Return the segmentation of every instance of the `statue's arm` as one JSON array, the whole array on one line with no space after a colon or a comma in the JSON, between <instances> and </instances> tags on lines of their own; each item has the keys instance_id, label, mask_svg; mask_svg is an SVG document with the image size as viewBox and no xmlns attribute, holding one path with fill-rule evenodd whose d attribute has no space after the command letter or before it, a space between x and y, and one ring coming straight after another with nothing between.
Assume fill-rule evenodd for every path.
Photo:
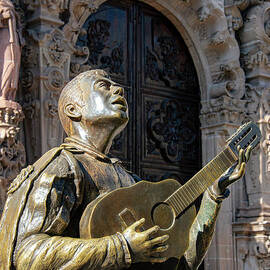
<instances>
[{"instance_id":1,"label":"statue's arm","mask_svg":"<svg viewBox=\"0 0 270 270\"><path fill-rule=\"evenodd\" d=\"M78 223L75 219L79 210L78 201L81 201L83 190L82 181L74 173L70 171L69 165L61 156L51 163L49 167L35 182L33 189L29 195L27 203L19 224L16 249L14 255L14 263L16 270L26 270L65 269L120 269L129 266L130 262L130 256L126 240L120 233L107 237L95 239L81 239L77 237L66 237L71 235L70 230L74 229L73 233L78 236Z\"/></svg>"},{"instance_id":2,"label":"statue's arm","mask_svg":"<svg viewBox=\"0 0 270 270\"><path fill-rule=\"evenodd\" d=\"M190 233L190 242L189 247L185 254L184 259L183 257L185 268L183 269L193 270L197 269L204 257L207 251L212 239L214 231L216 221L222 200L229 195L229 191L227 187L236 181L242 178L245 172L246 163L247 163L250 157L251 147L248 147L245 151L239 147L238 150L239 152L238 163L233 166L214 183L204 194L199 212L191 228Z\"/></svg>"},{"instance_id":3,"label":"statue's arm","mask_svg":"<svg viewBox=\"0 0 270 270\"><path fill-rule=\"evenodd\" d=\"M83 239L55 236L51 236L47 234L37 233L26 238L22 243L21 247L16 254L15 261L16 270L37 270L56 269L54 270L63 269L73 270L82 269L120 269L128 266L129 265L126 261L124 251L122 247L125 240L120 234L97 239L93 239L87 240Z\"/></svg>"},{"instance_id":4,"label":"statue's arm","mask_svg":"<svg viewBox=\"0 0 270 270\"><path fill-rule=\"evenodd\" d=\"M220 201L216 201L210 198L208 191L206 191L203 196L203 197L199 211L190 231L190 239L189 246L181 262L179 269L191 270L196 270L201 263L207 251L212 239L215 228L216 221L221 205Z\"/></svg>"}]
</instances>

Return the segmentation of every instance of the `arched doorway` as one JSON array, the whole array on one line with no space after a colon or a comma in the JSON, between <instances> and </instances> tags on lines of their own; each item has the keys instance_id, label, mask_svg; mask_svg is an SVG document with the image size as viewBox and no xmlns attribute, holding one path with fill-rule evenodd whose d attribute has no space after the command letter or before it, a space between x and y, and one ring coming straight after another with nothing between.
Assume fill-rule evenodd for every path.
<instances>
[{"instance_id":1,"label":"arched doorway","mask_svg":"<svg viewBox=\"0 0 270 270\"><path fill-rule=\"evenodd\" d=\"M83 27L83 34L79 37L77 45L89 47L90 54L87 65L93 68L101 68L106 70L114 80L124 85L129 106L130 121L126 131L115 140L112 149L111 154L121 159L127 168L134 172L144 179L152 181L157 181L168 178L175 178L183 184L201 168L201 147L199 113L200 107L200 91L195 68L187 47L182 38L170 21L150 6L137 1L116 1L112 0L101 5L96 13L89 16Z\"/></svg>"},{"instance_id":2,"label":"arched doorway","mask_svg":"<svg viewBox=\"0 0 270 270\"><path fill-rule=\"evenodd\" d=\"M115 142L111 153L123 160L127 168L135 172L143 178L152 181L157 181L168 177L177 179L182 183L189 179L201 167L200 126L199 120L200 92L197 77L193 62L184 41L171 23L161 14L149 6L137 1L115 1L111 0L101 5L96 13L89 16L83 27L85 33L79 37L77 44L81 46L87 46L90 52L90 56L87 64L94 68L102 68L108 71L112 78L125 86L130 112L130 122L126 130Z\"/></svg>"}]
</instances>

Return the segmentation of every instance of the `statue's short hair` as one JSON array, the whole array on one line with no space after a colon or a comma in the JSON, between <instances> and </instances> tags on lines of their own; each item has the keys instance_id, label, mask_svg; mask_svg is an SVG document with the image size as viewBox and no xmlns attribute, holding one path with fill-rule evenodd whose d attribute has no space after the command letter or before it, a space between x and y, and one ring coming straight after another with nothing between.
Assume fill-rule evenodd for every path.
<instances>
[{"instance_id":1,"label":"statue's short hair","mask_svg":"<svg viewBox=\"0 0 270 270\"><path fill-rule=\"evenodd\" d=\"M83 107L85 105L85 101L83 99L83 90L85 90L80 87L79 81L85 78L90 77L88 78L98 75L100 75L108 78L109 77L108 73L103 70L99 69L95 69L97 70L90 70L82 73L77 76L68 83L63 89L60 95L58 103L58 111L60 120L65 131L69 136L70 134L70 122L73 122L72 121L64 112L65 105L70 103L73 104L80 105L78 106Z\"/></svg>"}]
</instances>

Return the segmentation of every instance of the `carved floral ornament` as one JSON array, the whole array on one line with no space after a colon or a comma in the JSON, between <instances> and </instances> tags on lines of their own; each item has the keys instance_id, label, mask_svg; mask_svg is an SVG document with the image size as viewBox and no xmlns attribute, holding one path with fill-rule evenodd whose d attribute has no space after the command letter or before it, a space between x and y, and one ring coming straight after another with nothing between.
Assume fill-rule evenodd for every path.
<instances>
[{"instance_id":1,"label":"carved floral ornament","mask_svg":"<svg viewBox=\"0 0 270 270\"><path fill-rule=\"evenodd\" d=\"M192 122L192 116L194 112L189 107L179 103L174 100L169 100L165 99L160 105L156 107L151 101L148 102L147 107L148 114L152 115L149 119L147 123L147 129L149 138L155 142L155 146L151 147L151 142L148 143L148 153L151 154L154 150L156 146L159 149L161 154L165 160L172 162L176 162L181 160L183 156L183 148L193 145L197 137ZM191 154L191 150L189 154Z\"/></svg>"},{"instance_id":2,"label":"carved floral ornament","mask_svg":"<svg viewBox=\"0 0 270 270\"><path fill-rule=\"evenodd\" d=\"M62 70L58 68L54 67L50 67L52 68L48 68L46 72L47 76L48 79L44 82L46 86L46 88L51 90L58 91L59 91L64 87L65 83L65 78Z\"/></svg>"}]
</instances>

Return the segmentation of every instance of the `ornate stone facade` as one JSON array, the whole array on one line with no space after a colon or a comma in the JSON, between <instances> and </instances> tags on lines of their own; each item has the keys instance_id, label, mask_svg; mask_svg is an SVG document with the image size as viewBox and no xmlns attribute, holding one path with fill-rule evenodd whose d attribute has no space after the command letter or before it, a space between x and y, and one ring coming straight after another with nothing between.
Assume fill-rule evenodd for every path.
<instances>
[{"instance_id":1,"label":"ornate stone facade","mask_svg":"<svg viewBox=\"0 0 270 270\"><path fill-rule=\"evenodd\" d=\"M201 92L201 101L202 159L204 164L218 153L226 143L226 139L240 124L251 119L259 125L264 138L259 148L252 155L247 173L243 180L232 187L230 198L224 202L217 226L216 234L205 261L205 269L229 269L240 270L269 269L270 261L269 243L270 191L269 179L270 175L270 95L269 91L270 69L270 2L259 0L243 0L239 1L229 0L190 0L186 1L172 0L144 0L143 2L157 9L173 23L183 38L192 56L198 75ZM50 148L62 142L63 134L57 114L57 101L61 90L68 80L79 73L92 67L89 62L95 62L94 53L89 61L89 48L76 46L79 35L83 34L83 25L89 16L96 11L105 0L80 0L36 1L26 0L23 6L26 24L25 33L26 45L23 49L22 60L22 79L20 83L23 109L25 116L25 138L28 163L31 163ZM179 154L168 154L168 147L172 146L168 144L159 149L167 159L180 160ZM159 130L149 135L153 141L158 141L163 131ZM120 48L116 53L118 57L116 63L111 68L115 70L120 66L116 64L121 60ZM171 106L177 108L177 103L171 100ZM162 120L152 119L152 125ZM150 78L156 74L149 73ZM6 153L10 154L8 147ZM15 141L9 140L15 145Z\"/></svg>"}]
</instances>

